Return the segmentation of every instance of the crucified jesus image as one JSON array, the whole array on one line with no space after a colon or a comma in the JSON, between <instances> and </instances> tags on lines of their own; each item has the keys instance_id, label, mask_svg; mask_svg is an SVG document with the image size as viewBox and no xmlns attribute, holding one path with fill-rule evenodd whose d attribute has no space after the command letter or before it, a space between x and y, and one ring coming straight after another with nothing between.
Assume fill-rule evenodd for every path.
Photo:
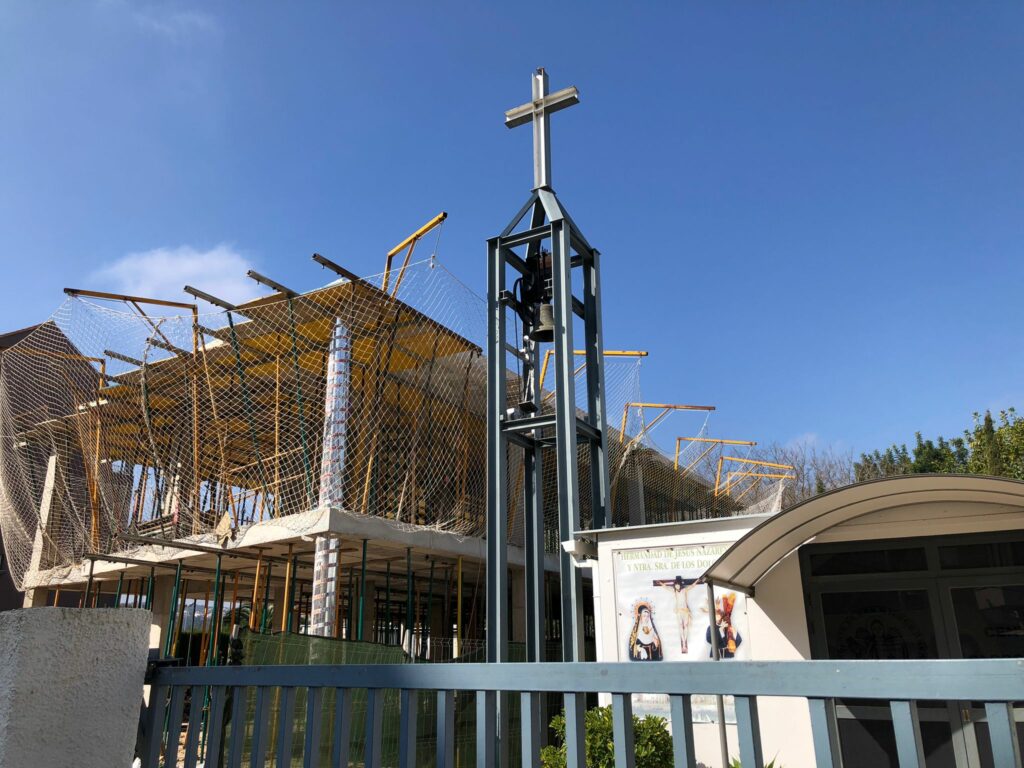
<instances>
[{"instance_id":1,"label":"crucified jesus image","mask_svg":"<svg viewBox=\"0 0 1024 768\"><path fill-rule=\"evenodd\" d=\"M664 587L672 590L675 603L674 611L679 625L681 652L685 656L688 652L688 636L692 615L691 611L688 605L688 594L696 585L696 579L685 579L678 575L673 579L659 579L652 582L653 586Z\"/></svg>"}]
</instances>

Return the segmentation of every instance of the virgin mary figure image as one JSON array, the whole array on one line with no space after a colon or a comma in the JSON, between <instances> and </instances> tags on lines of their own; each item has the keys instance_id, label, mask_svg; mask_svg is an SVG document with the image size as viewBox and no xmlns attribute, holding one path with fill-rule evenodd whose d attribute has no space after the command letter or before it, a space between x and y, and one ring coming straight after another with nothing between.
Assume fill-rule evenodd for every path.
<instances>
[{"instance_id":1,"label":"virgin mary figure image","mask_svg":"<svg viewBox=\"0 0 1024 768\"><path fill-rule=\"evenodd\" d=\"M634 624L630 635L628 649L629 659L635 661L658 661L663 660L663 652L661 640L653 620L653 610L651 604L645 601L639 601L634 608Z\"/></svg>"}]
</instances>

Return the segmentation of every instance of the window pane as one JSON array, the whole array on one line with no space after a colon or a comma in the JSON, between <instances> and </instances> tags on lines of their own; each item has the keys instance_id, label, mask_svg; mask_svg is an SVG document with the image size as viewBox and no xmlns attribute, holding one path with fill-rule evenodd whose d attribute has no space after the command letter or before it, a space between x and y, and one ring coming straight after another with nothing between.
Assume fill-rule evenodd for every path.
<instances>
[{"instance_id":1,"label":"window pane","mask_svg":"<svg viewBox=\"0 0 1024 768\"><path fill-rule=\"evenodd\" d=\"M928 594L923 590L895 590L897 591L823 593L821 597L825 634L830 659L914 659L937 658L937 649Z\"/></svg>"},{"instance_id":2,"label":"window pane","mask_svg":"<svg viewBox=\"0 0 1024 768\"><path fill-rule=\"evenodd\" d=\"M964 587L951 589L951 594L961 652L964 658L1013 658L1024 657L1024 585L1004 585L1002 586Z\"/></svg>"},{"instance_id":3,"label":"window pane","mask_svg":"<svg viewBox=\"0 0 1024 768\"><path fill-rule=\"evenodd\" d=\"M927 570L927 563L924 547L837 552L820 552L811 554L809 561L812 576L888 573Z\"/></svg>"},{"instance_id":4,"label":"window pane","mask_svg":"<svg viewBox=\"0 0 1024 768\"><path fill-rule=\"evenodd\" d=\"M939 547L940 568L947 569L986 568L999 567L1024 566L1024 541L1005 542L946 546Z\"/></svg>"}]
</instances>

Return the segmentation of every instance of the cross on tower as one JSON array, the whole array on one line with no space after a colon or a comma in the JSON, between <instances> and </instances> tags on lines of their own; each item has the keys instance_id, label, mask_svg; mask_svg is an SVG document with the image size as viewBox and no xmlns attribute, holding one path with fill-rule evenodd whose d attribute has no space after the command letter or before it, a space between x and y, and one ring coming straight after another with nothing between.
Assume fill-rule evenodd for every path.
<instances>
[{"instance_id":1,"label":"cross on tower","mask_svg":"<svg viewBox=\"0 0 1024 768\"><path fill-rule=\"evenodd\" d=\"M579 96L577 88L572 86L548 95L548 77L544 68L538 68L532 76L532 101L507 111L505 115L506 127L513 128L533 121L534 169L534 189L551 188L550 125L548 115L579 103Z\"/></svg>"}]
</instances>

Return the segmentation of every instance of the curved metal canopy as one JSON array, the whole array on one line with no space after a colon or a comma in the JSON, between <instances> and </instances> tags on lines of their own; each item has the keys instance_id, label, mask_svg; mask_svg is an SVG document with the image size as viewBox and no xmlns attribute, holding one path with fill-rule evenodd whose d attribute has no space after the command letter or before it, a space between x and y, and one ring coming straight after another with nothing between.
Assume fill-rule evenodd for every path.
<instances>
[{"instance_id":1,"label":"curved metal canopy","mask_svg":"<svg viewBox=\"0 0 1024 768\"><path fill-rule=\"evenodd\" d=\"M791 507L759 524L734 543L701 577L702 581L730 587L750 593L761 578L792 551L825 531L859 517L887 509L925 503L953 502L1014 507L1024 510L1024 482L1005 478L971 475L930 475L903 476L863 482L843 487L814 497Z\"/></svg>"}]
</instances>

